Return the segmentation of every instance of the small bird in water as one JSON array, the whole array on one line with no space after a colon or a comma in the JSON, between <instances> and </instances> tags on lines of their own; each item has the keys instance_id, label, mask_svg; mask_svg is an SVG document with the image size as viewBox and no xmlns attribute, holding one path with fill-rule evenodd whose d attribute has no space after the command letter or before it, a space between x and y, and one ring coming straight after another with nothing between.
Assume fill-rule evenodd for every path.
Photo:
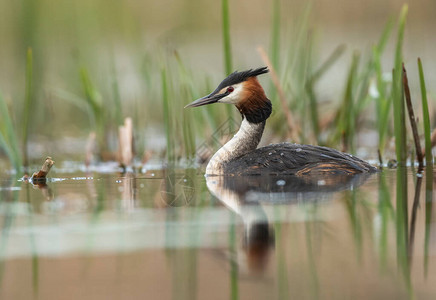
<instances>
[{"instance_id":1,"label":"small bird in water","mask_svg":"<svg viewBox=\"0 0 436 300\"><path fill-rule=\"evenodd\" d=\"M288 143L273 144L265 147L257 148L262 136L266 122L272 111L272 106L257 78L258 75L264 74L269 71L267 67L263 67L240 72L234 72L224 79L212 93L193 102L184 107L196 107L216 103L234 104L242 116L242 122L239 130L236 135L216 152L208 163L206 170L206 175L225 175L229 176L242 175L285 175L308 176L345 175L374 172L378 170L366 162L350 154L345 153L326 147Z\"/></svg>"}]
</instances>

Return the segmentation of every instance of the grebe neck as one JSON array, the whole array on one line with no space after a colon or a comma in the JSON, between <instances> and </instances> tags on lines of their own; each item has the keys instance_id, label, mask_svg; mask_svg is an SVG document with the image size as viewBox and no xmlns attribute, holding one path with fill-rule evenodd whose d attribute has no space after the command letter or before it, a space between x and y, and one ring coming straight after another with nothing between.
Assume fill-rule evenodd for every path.
<instances>
[{"instance_id":1,"label":"grebe neck","mask_svg":"<svg viewBox=\"0 0 436 300\"><path fill-rule=\"evenodd\" d=\"M250 152L256 149L261 139L265 126L266 120L258 123L252 123L248 121L246 117L244 117L239 130L232 139L223 146L213 155L206 168L206 175L224 175L224 166L229 162L240 157L245 154Z\"/></svg>"}]
</instances>

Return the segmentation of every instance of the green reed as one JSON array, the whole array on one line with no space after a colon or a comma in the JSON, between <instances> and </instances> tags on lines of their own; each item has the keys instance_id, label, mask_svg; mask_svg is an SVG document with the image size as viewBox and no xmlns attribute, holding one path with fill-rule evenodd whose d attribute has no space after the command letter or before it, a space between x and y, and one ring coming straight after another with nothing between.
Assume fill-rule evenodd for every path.
<instances>
[{"instance_id":1,"label":"green reed","mask_svg":"<svg viewBox=\"0 0 436 300\"><path fill-rule=\"evenodd\" d=\"M316 86L319 82L339 59L345 51L345 45L338 45L324 61L318 62L317 29L311 25L311 3L304 5L304 7L289 27L293 30L286 34L286 38L280 40L280 45L275 42L279 37L280 33L275 29L280 21L275 19L280 17L278 12L273 13L274 18L272 24L272 40L271 53L272 61L282 62L277 64L277 72L281 82L281 85L288 101L288 107L298 124L299 132L299 140L303 143L310 143L327 144L325 136L322 133L321 122L325 116L319 113L320 109L320 103ZM270 123L276 135L286 133L283 123L284 115L280 114L274 116ZM273 96L273 106L276 106L274 97L275 91L274 89L267 94ZM278 49L286 49L282 56ZM278 3L274 3L273 10L277 8Z\"/></svg>"},{"instance_id":2,"label":"green reed","mask_svg":"<svg viewBox=\"0 0 436 300\"><path fill-rule=\"evenodd\" d=\"M7 262L7 259L5 259L6 254L9 248L9 238L11 229L14 225L16 221L16 217L18 213L14 205L10 205L18 203L20 191L16 190L5 190L0 192L0 203L8 203L9 205L5 205L2 212L2 216L0 225L2 229L2 233L0 236L0 291L3 287L4 278L5 272L5 266ZM16 173L10 177L10 181L14 184L16 183L19 177Z\"/></svg>"},{"instance_id":3,"label":"green reed","mask_svg":"<svg viewBox=\"0 0 436 300\"><path fill-rule=\"evenodd\" d=\"M373 87L375 90L375 95L370 96L375 100L376 119L376 123L379 139L378 143L381 156L383 154L388 134L390 118L389 119L392 102L392 96L390 91L391 85L390 81L383 76L383 71L381 65L381 56L383 53L386 45L391 33L394 23L392 18L386 25L377 45L372 49L372 63L374 71L375 79Z\"/></svg>"},{"instance_id":4,"label":"green reed","mask_svg":"<svg viewBox=\"0 0 436 300\"><path fill-rule=\"evenodd\" d=\"M229 0L221 0L222 10L222 28L223 40L224 54L224 58L225 72L228 76L233 70L232 54L231 47L230 24ZM226 105L226 111L229 117L233 116L233 112L232 107Z\"/></svg>"},{"instance_id":5,"label":"green reed","mask_svg":"<svg viewBox=\"0 0 436 300\"><path fill-rule=\"evenodd\" d=\"M392 87L392 92L394 112L394 128L396 153L398 164L403 166L406 164L407 156L405 117L405 106L404 99L402 65L403 59L402 48L404 37L404 30L408 9L407 5L404 5L400 15L397 36L397 41L395 53L395 62L392 79L393 82Z\"/></svg>"},{"instance_id":6,"label":"green reed","mask_svg":"<svg viewBox=\"0 0 436 300\"><path fill-rule=\"evenodd\" d=\"M162 68L161 72L162 94L163 112L163 116L165 128L166 137L167 145L167 158L169 162L174 162L175 158L174 152L175 150L175 146L173 142L173 130L174 126L172 124L172 119L171 106L169 102L170 101L169 96L169 91L167 75L166 70Z\"/></svg>"},{"instance_id":7,"label":"green reed","mask_svg":"<svg viewBox=\"0 0 436 300\"><path fill-rule=\"evenodd\" d=\"M28 142L28 138L32 114L34 105L33 102L32 84L33 70L33 59L32 50L30 47L27 52L26 63L25 89L25 96L23 118L23 127L22 140L23 164L25 169L25 173L27 173L28 163L28 148L27 146Z\"/></svg>"},{"instance_id":8,"label":"green reed","mask_svg":"<svg viewBox=\"0 0 436 300\"><path fill-rule=\"evenodd\" d=\"M280 45L281 19L280 8L281 4L280 0L273 0L272 3L271 29L270 53L271 63L276 72L280 72L280 66L279 62L280 58ZM277 103L277 92L276 88L270 88L269 97L273 103ZM270 85L273 87L273 83L271 81Z\"/></svg>"},{"instance_id":9,"label":"green reed","mask_svg":"<svg viewBox=\"0 0 436 300\"><path fill-rule=\"evenodd\" d=\"M196 135L198 134L205 138L208 131L215 130L220 123L220 117L229 117L221 111L225 107L215 106L211 109L207 107L196 109L190 108L184 109L185 105L202 96L197 90L204 90L201 80L197 80L191 70L185 65L181 56L176 52L174 57L165 60L165 66L161 72L162 91L161 93L165 133L167 140L167 155L168 161L174 162L176 158L185 157L191 162L195 158L196 152ZM204 124L210 123L210 127Z\"/></svg>"},{"instance_id":10,"label":"green reed","mask_svg":"<svg viewBox=\"0 0 436 300\"><path fill-rule=\"evenodd\" d=\"M12 117L4 100L0 93L0 112L2 117L0 123L0 146L5 152L15 169L18 171L23 164L25 169L25 173L27 173L28 163L28 140L34 105L33 88L33 59L32 50L30 47L27 51L26 59L25 80L25 91L22 120L22 154L23 160L21 160L17 140L16 134L12 120Z\"/></svg>"},{"instance_id":11,"label":"green reed","mask_svg":"<svg viewBox=\"0 0 436 300\"><path fill-rule=\"evenodd\" d=\"M381 56L383 53L391 31L393 22L389 21L386 25L378 42L373 48L369 55L363 55L355 51L352 58L350 69L347 76L343 100L337 112L337 121L332 123L337 126L334 127L332 137L329 143L335 145L342 141L343 148L353 153L356 149L355 142L356 134L361 127L360 122L365 121L364 114L373 99L376 106L376 122L379 135L379 143L382 154L384 146L389 122L389 113L391 104L390 81L384 78L383 71L381 65Z\"/></svg>"},{"instance_id":12,"label":"green reed","mask_svg":"<svg viewBox=\"0 0 436 300\"><path fill-rule=\"evenodd\" d=\"M418 65L422 100L423 118L424 131L425 139L425 158L426 162L425 179L425 227L424 250L424 271L426 278L428 274L429 264L430 231L431 232L432 221L433 191L433 161L431 141L431 131L427 97L427 93L425 81L423 68L422 64L421 59L418 58Z\"/></svg>"},{"instance_id":13,"label":"green reed","mask_svg":"<svg viewBox=\"0 0 436 300\"><path fill-rule=\"evenodd\" d=\"M112 90L115 109L114 110L116 123L119 126L123 125L124 120L123 119L123 107L122 107L120 91L119 85L117 77L117 73L115 63L113 58L112 57L111 70L112 75L111 86Z\"/></svg>"},{"instance_id":14,"label":"green reed","mask_svg":"<svg viewBox=\"0 0 436 300\"><path fill-rule=\"evenodd\" d=\"M383 272L387 271L388 259L389 255L388 242L388 229L389 221L394 214L394 210L391 201L391 196L388 185L386 181L386 173L381 171L378 175L378 212L381 217L381 221L379 243L380 262L381 268Z\"/></svg>"},{"instance_id":15,"label":"green reed","mask_svg":"<svg viewBox=\"0 0 436 300\"><path fill-rule=\"evenodd\" d=\"M396 177L396 236L397 262L399 267L403 274L406 284L407 291L410 292L411 291L410 268L409 261L409 257L408 218L408 190L407 186L408 182L407 173L407 168L401 165L397 168Z\"/></svg>"},{"instance_id":16,"label":"green reed","mask_svg":"<svg viewBox=\"0 0 436 300\"><path fill-rule=\"evenodd\" d=\"M202 128L202 126L196 122L197 119L193 117L192 110L188 109L183 110L182 114L177 114L182 116L180 121L181 123L183 140L184 148L184 153L189 160L195 159L196 150L195 131L196 127ZM194 99L198 98L197 93L195 87L195 81L192 74L188 68L184 64L182 59L178 53L175 54L178 67L178 74L180 89L179 87L181 98L189 102L194 100ZM183 100L182 105L185 104Z\"/></svg>"},{"instance_id":17,"label":"green reed","mask_svg":"<svg viewBox=\"0 0 436 300\"><path fill-rule=\"evenodd\" d=\"M274 222L274 234L276 254L277 286L277 291L278 299L289 299L289 277L287 273L287 267L286 269L287 264L286 257L285 252L286 254L286 248L283 242L282 235L283 224L279 222ZM279 214L278 207L274 207L274 213Z\"/></svg>"},{"instance_id":18,"label":"green reed","mask_svg":"<svg viewBox=\"0 0 436 300\"><path fill-rule=\"evenodd\" d=\"M38 295L39 283L39 274L40 272L38 251L36 242L35 233L32 231L29 235L29 242L32 254L31 256L32 274L32 285L34 294ZM28 210L27 227L31 228L35 226L34 216L35 216L33 209L34 207L34 203L30 195L30 185L26 185L25 190L26 191L25 198L27 202L28 206Z\"/></svg>"},{"instance_id":19,"label":"green reed","mask_svg":"<svg viewBox=\"0 0 436 300\"><path fill-rule=\"evenodd\" d=\"M316 228L317 224L316 222L304 222L306 235L305 238L305 245L307 249L308 261L308 267L310 275L309 285L310 287L310 293L313 299L320 299L320 283L319 272L317 267L316 260L319 256L317 254L317 250L316 244L318 241L315 237Z\"/></svg>"},{"instance_id":20,"label":"green reed","mask_svg":"<svg viewBox=\"0 0 436 300\"><path fill-rule=\"evenodd\" d=\"M271 44L271 62L274 68L278 71L279 71L280 48L280 26L281 22L280 9L280 0L274 0L273 3L272 13Z\"/></svg>"},{"instance_id":21,"label":"green reed","mask_svg":"<svg viewBox=\"0 0 436 300\"><path fill-rule=\"evenodd\" d=\"M222 9L222 29L223 39L224 59L224 63L226 75L230 74L233 70L232 57L231 45L230 28L230 19L229 4L229 0L223 0L221 1Z\"/></svg>"},{"instance_id":22,"label":"green reed","mask_svg":"<svg viewBox=\"0 0 436 300\"><path fill-rule=\"evenodd\" d=\"M358 67L360 59L360 55L356 52L352 56L352 61L349 72L347 77L347 81L343 101L341 107L339 111L337 128L336 135L336 141L342 138L343 145L347 151L354 153L355 151L354 141L356 122L357 117L355 107L355 100L356 96L355 93L355 89L358 73Z\"/></svg>"},{"instance_id":23,"label":"green reed","mask_svg":"<svg viewBox=\"0 0 436 300\"><path fill-rule=\"evenodd\" d=\"M83 91L87 105L89 106L97 137L99 148L100 153L107 150L106 138L105 121L105 112L102 97L96 86L95 86L91 80L88 72L86 68L80 68L80 77Z\"/></svg>"},{"instance_id":24,"label":"green reed","mask_svg":"<svg viewBox=\"0 0 436 300\"><path fill-rule=\"evenodd\" d=\"M379 134L379 147L382 154L393 127L391 111L393 96L398 94L398 85L391 89L391 79L387 79L381 63L394 23L389 21L370 54L362 52L357 62L355 57L348 66L348 77L342 79L344 88L342 102L331 104L324 100L323 92L318 89L318 83L329 77L328 71L343 55L345 49L342 45L333 50L325 61L318 61L317 44L318 31L311 21L311 5L307 5L290 21L282 16L281 8L283 1L275 0L271 2L272 8L270 35L270 56L288 100L288 107L296 117L295 122L301 127L300 142L313 143L336 147L344 140L352 153L356 148L356 137L362 128L376 129ZM204 74L183 70L179 62L172 59L173 48L158 44L162 48L144 51L143 44L147 39L125 45L129 55L138 57L138 67L132 74L144 79L140 92L131 99L122 99L122 88L121 73L115 66L114 55L110 50L101 56L108 55L112 62L102 61L108 66L109 72L99 72L99 82L92 75L99 64L89 65L94 57L89 48L79 51L77 60L66 64L62 74L74 74L59 83L55 90L61 90L66 84L72 92L55 92L55 96L68 100L88 113L80 116L77 129L87 131L87 121L91 120L91 127L96 130L102 152L107 146L106 136L122 121L122 116L133 102L136 109L132 109L134 122L140 129L149 126L166 126L162 119L166 115L171 118L172 135L175 146L174 157L186 156L192 158L197 141L203 141L232 115L237 123L240 117L232 105L213 105L195 109L184 110L182 114L174 113L183 105L210 92L216 86L218 75L212 80ZM221 13L224 69L227 74L233 71L233 61L237 59L232 54L230 15L232 3L228 0L221 0ZM274 102L274 114L269 120L268 124L271 140L286 140L286 129L283 125L284 117ZM174 112L165 114L163 104L157 111L149 104L158 99L162 102L161 66L157 63L162 57L168 62L166 75L169 99L166 107ZM41 106L53 108L54 124L53 137L62 134L67 127L64 116L55 109L57 104L50 102L50 97L45 97ZM104 22L100 20L91 20L89 15L81 15L77 21L77 29L84 28L90 22ZM30 128L31 121L24 116L32 117L32 109L24 105L23 126ZM80 42L89 41L94 33L81 30L76 39ZM87 61L89 68L80 70L80 82L77 77L78 62ZM368 117L368 104L375 105L375 118ZM33 81L26 79L26 86L34 85L39 76L34 76ZM274 100L275 89L269 86L267 93ZM141 34L133 29L129 22L132 36L138 38ZM369 87L374 87L378 95L368 95ZM11 97L25 99L18 104L30 103L29 97ZM336 112L343 117L335 119L334 106L340 107ZM20 142L28 139L23 127L23 136L19 136ZM108 88L95 84L105 82ZM38 18L38 22L46 22L45 18ZM344 100L353 106L343 106ZM107 13L116 14L111 7ZM397 44L402 45L403 34ZM259 80L268 80L266 76Z\"/></svg>"},{"instance_id":25,"label":"green reed","mask_svg":"<svg viewBox=\"0 0 436 300\"><path fill-rule=\"evenodd\" d=\"M21 159L18 145L13 123L12 118L5 100L0 91L0 147L5 153L14 168L17 172L20 170L22 163Z\"/></svg>"},{"instance_id":26,"label":"green reed","mask_svg":"<svg viewBox=\"0 0 436 300\"><path fill-rule=\"evenodd\" d=\"M230 268L229 272L230 278L230 299L234 300L238 300L240 295L239 290L239 269L238 262L233 258L230 262ZM235 217L235 214L231 213L231 222L229 225L229 233L228 240L229 250L232 256L236 257L237 253L237 245Z\"/></svg>"},{"instance_id":27,"label":"green reed","mask_svg":"<svg viewBox=\"0 0 436 300\"><path fill-rule=\"evenodd\" d=\"M308 77L306 84L306 89L307 95L310 101L310 114L312 122L312 130L319 145L324 143L321 139L320 135L321 131L319 121L318 102L316 96L315 89L315 85L317 82L341 56L345 50L345 45L339 45L328 57L317 70L314 71L312 75Z\"/></svg>"},{"instance_id":28,"label":"green reed","mask_svg":"<svg viewBox=\"0 0 436 300\"><path fill-rule=\"evenodd\" d=\"M308 105L306 87L306 80L311 72L310 68L314 67L315 54L311 51L307 51L308 48L313 49L317 48L311 45L315 42L313 33L310 26L311 8L310 4L307 4L297 18L290 26L294 31L289 33L283 41L283 48L288 50L284 53L284 57L279 57L282 62L278 75L281 80L284 91L288 96L289 101L288 108L292 111L294 116L302 116L294 121L300 124L300 141L304 143L310 138L306 131L310 124L301 122L307 117ZM270 122L274 131L278 134L283 134L283 116L280 115Z\"/></svg>"},{"instance_id":29,"label":"green reed","mask_svg":"<svg viewBox=\"0 0 436 300\"><path fill-rule=\"evenodd\" d=\"M397 252L397 260L406 282L407 291L411 293L410 269L408 257L408 196L407 171L406 166L407 153L405 119L405 105L404 100L403 77L402 64L403 60L402 47L404 36L404 31L408 7L404 5L400 15L397 36L397 41L395 53L395 65L392 74L392 91L394 114L394 126L396 153L398 164L396 179L396 230Z\"/></svg>"},{"instance_id":30,"label":"green reed","mask_svg":"<svg viewBox=\"0 0 436 300\"><path fill-rule=\"evenodd\" d=\"M422 99L423 121L425 141L425 151L426 165L428 166L432 165L433 161L432 153L431 148L432 148L431 143L431 129L429 113L427 97L427 93L423 69L421 60L422 59L418 58L418 64L420 83L421 93Z\"/></svg>"}]
</instances>

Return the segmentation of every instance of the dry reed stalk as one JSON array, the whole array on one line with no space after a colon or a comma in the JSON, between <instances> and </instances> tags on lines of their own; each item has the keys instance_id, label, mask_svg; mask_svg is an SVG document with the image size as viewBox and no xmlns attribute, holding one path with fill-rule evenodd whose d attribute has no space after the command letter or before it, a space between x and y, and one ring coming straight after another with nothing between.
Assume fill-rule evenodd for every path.
<instances>
[{"instance_id":1,"label":"dry reed stalk","mask_svg":"<svg viewBox=\"0 0 436 300\"><path fill-rule=\"evenodd\" d=\"M403 83L406 101L406 104L411 125L414 140L417 158L418 159L419 167L420 171L423 167L423 157L422 148L420 144L418 131L416 121L412 104L409 86L408 82L407 73L403 63L402 67L403 69Z\"/></svg>"},{"instance_id":2,"label":"dry reed stalk","mask_svg":"<svg viewBox=\"0 0 436 300\"><path fill-rule=\"evenodd\" d=\"M142 158L142 164L146 164L151 158L153 155L153 154L152 150L144 150L144 152Z\"/></svg>"},{"instance_id":3,"label":"dry reed stalk","mask_svg":"<svg viewBox=\"0 0 436 300\"><path fill-rule=\"evenodd\" d=\"M383 169L383 161L381 153L379 148L377 151L378 153L379 165L380 169Z\"/></svg>"},{"instance_id":4,"label":"dry reed stalk","mask_svg":"<svg viewBox=\"0 0 436 300\"><path fill-rule=\"evenodd\" d=\"M431 149L433 149L436 145L436 129L434 129L431 134L431 139L430 137L431 143ZM422 151L424 158L426 154L425 148L423 148Z\"/></svg>"},{"instance_id":5,"label":"dry reed stalk","mask_svg":"<svg viewBox=\"0 0 436 300\"><path fill-rule=\"evenodd\" d=\"M433 149L436 145L436 129L434 129L431 135L431 145Z\"/></svg>"},{"instance_id":6,"label":"dry reed stalk","mask_svg":"<svg viewBox=\"0 0 436 300\"><path fill-rule=\"evenodd\" d=\"M47 157L41 168L39 172L37 172L33 173L32 178L31 176L32 181L45 181L48 174L51 168L54 164L55 163L52 159L51 157Z\"/></svg>"},{"instance_id":7,"label":"dry reed stalk","mask_svg":"<svg viewBox=\"0 0 436 300\"><path fill-rule=\"evenodd\" d=\"M133 160L133 124L132 119L129 117L125 118L124 125L119 127L119 160L120 164L124 167L131 165Z\"/></svg>"},{"instance_id":8,"label":"dry reed stalk","mask_svg":"<svg viewBox=\"0 0 436 300\"><path fill-rule=\"evenodd\" d=\"M262 46L259 46L257 49L262 59L267 66L270 71L272 81L276 88L278 92L279 97L283 113L285 114L286 121L289 129L290 136L294 142L298 142L298 138L300 130L297 125L295 125L293 116L287 105L288 101L287 100L284 92L282 88L276 72L266 52Z\"/></svg>"},{"instance_id":9,"label":"dry reed stalk","mask_svg":"<svg viewBox=\"0 0 436 300\"><path fill-rule=\"evenodd\" d=\"M86 151L85 166L88 167L91 163L96 152L97 148L96 134L93 130L89 135L87 141L86 147Z\"/></svg>"}]
</instances>

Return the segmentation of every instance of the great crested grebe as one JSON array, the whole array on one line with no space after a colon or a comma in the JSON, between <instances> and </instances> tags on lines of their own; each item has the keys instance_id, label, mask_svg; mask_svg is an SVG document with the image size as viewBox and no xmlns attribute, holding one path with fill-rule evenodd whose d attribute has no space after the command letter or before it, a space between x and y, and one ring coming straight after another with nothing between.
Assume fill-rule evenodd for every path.
<instances>
[{"instance_id":1,"label":"great crested grebe","mask_svg":"<svg viewBox=\"0 0 436 300\"><path fill-rule=\"evenodd\" d=\"M288 143L274 144L256 149L261 139L265 126L266 121L272 112L272 106L257 78L258 75L264 74L269 71L267 67L263 67L240 72L234 72L224 79L212 93L193 102L184 107L195 107L215 103L223 103L234 104L242 115L242 122L239 130L236 135L215 153L209 162L206 169L206 175L260 175L264 174L277 175L281 174L301 176L343 175L374 172L378 170L366 162L350 154L345 153L326 147Z\"/></svg>"}]
</instances>

